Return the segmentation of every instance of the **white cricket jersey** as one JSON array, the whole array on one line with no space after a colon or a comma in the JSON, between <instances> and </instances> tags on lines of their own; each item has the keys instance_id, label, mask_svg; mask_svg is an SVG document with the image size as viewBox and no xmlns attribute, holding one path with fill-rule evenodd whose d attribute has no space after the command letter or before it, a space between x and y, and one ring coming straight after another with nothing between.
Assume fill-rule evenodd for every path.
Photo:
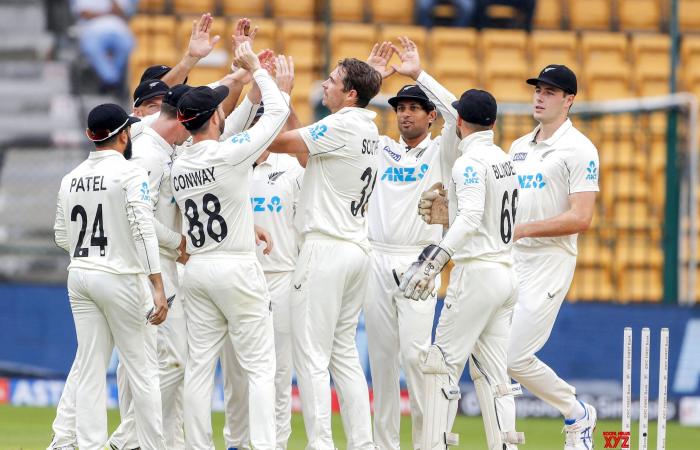
<instances>
[{"instance_id":1,"label":"white cricket jersey","mask_svg":"<svg viewBox=\"0 0 700 450\"><path fill-rule=\"evenodd\" d=\"M450 171L459 154L457 147L458 143L456 132L456 112L451 104L455 97L424 71L418 78L418 84L431 99L445 119L445 124L438 138L432 139L430 134L414 148L408 148L401 137L398 143L388 136L380 136L379 150L377 155L378 177L369 206L368 219L370 241L385 244L401 246L423 246L438 242L442 235L442 225L427 225L417 213L417 207L421 194L437 182L447 185L450 178Z\"/></svg>"},{"instance_id":2,"label":"white cricket jersey","mask_svg":"<svg viewBox=\"0 0 700 450\"><path fill-rule=\"evenodd\" d=\"M180 243L181 235L177 230L181 230L181 221L173 194L170 178L171 167L173 162L174 150L157 132L147 125L139 135L132 140L132 156L131 160L147 170L155 220L154 225L160 248L161 254L171 259L176 259L178 255L177 249Z\"/></svg>"},{"instance_id":3,"label":"white cricket jersey","mask_svg":"<svg viewBox=\"0 0 700 450\"><path fill-rule=\"evenodd\" d=\"M363 108L346 107L310 126L299 130L309 150L309 159L306 167L298 211L295 220L299 229L303 235L310 233L320 233L337 238L354 242L366 248L368 247L366 216L367 203L377 180L377 166L376 155L379 139L377 128L373 121L376 113Z\"/></svg>"},{"instance_id":4,"label":"white cricket jersey","mask_svg":"<svg viewBox=\"0 0 700 450\"><path fill-rule=\"evenodd\" d=\"M451 221L451 225L440 245L451 254L455 262L475 260L512 264L511 248L514 231L514 213L518 206L518 184L512 161L502 149L493 143L493 130L472 133L463 140L458 147L463 154L457 160L452 171L452 178L457 196L456 205L450 205L450 211L456 213Z\"/></svg>"},{"instance_id":5,"label":"white cricket jersey","mask_svg":"<svg viewBox=\"0 0 700 450\"><path fill-rule=\"evenodd\" d=\"M295 270L298 253L298 233L294 225L294 217L303 180L304 170L296 158L286 154L280 154L270 153L266 160L254 167L250 182L250 198L253 214L254 224L263 228L270 233L273 241L273 248L269 255L263 255L264 245L256 246L257 257L266 273L291 271Z\"/></svg>"},{"instance_id":6,"label":"white cricket jersey","mask_svg":"<svg viewBox=\"0 0 700 450\"><path fill-rule=\"evenodd\" d=\"M568 118L550 138L539 143L534 141L540 127L513 142L509 153L518 175L519 189L520 194L517 212L517 222L522 223L546 219L562 214L570 209L569 195L578 192L599 192L599 162L598 151L591 141L573 126ZM515 246L516 250L529 248L562 250L572 255L577 255L577 234L567 236L519 239Z\"/></svg>"},{"instance_id":7,"label":"white cricket jersey","mask_svg":"<svg viewBox=\"0 0 700 450\"><path fill-rule=\"evenodd\" d=\"M158 244L153 225L153 213L146 170L130 161L125 160L122 154L113 150L92 151L88 158L63 178L58 196L56 217L54 227L56 244L69 252L71 259L68 270L76 268L97 270L117 274L161 273L158 251Z\"/></svg>"},{"instance_id":8,"label":"white cricket jersey","mask_svg":"<svg viewBox=\"0 0 700 450\"><path fill-rule=\"evenodd\" d=\"M249 253L254 255L255 247L252 211L250 207L248 180L253 163L270 144L281 130L289 114L289 109L279 89L263 68L254 73L255 80L260 87L266 111L255 126L223 142L211 140L202 141L185 148L182 154L175 160L171 172L171 180L175 198L180 209L187 238L187 252L192 255L208 252Z\"/></svg>"},{"instance_id":9,"label":"white cricket jersey","mask_svg":"<svg viewBox=\"0 0 700 450\"><path fill-rule=\"evenodd\" d=\"M160 111L157 112L142 118L139 122L132 124L130 128L130 135L132 139L136 138L144 131L146 127L150 127L160 116ZM135 116L132 113L131 116Z\"/></svg>"}]
</instances>

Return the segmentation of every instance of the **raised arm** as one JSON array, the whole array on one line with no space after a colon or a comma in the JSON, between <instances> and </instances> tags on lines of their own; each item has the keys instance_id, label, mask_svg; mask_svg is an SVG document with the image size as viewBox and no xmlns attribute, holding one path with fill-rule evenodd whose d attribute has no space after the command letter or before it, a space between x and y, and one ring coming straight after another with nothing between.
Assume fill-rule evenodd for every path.
<instances>
[{"instance_id":1,"label":"raised arm","mask_svg":"<svg viewBox=\"0 0 700 450\"><path fill-rule=\"evenodd\" d=\"M187 51L178 64L162 77L162 81L171 86L183 83L190 72L200 60L210 54L216 44L221 38L217 35L210 39L210 33L213 22L213 19L210 13L206 13L201 16L199 20L193 20L192 31Z\"/></svg>"}]
</instances>

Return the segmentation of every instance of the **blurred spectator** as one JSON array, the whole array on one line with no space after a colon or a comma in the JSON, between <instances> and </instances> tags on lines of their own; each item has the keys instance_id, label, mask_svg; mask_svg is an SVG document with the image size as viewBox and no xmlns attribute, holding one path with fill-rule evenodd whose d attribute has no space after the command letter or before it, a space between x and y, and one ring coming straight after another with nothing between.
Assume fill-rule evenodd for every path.
<instances>
[{"instance_id":1,"label":"blurred spectator","mask_svg":"<svg viewBox=\"0 0 700 450\"><path fill-rule=\"evenodd\" d=\"M446 2L442 2L439 0L416 0L416 22L420 25L431 28L434 23L433 9L440 3L445 3L452 4L455 10L453 26L460 27L467 27L472 25L473 18L476 0L450 0Z\"/></svg>"},{"instance_id":2,"label":"blurred spectator","mask_svg":"<svg viewBox=\"0 0 700 450\"><path fill-rule=\"evenodd\" d=\"M72 0L71 4L73 12L78 21L77 25L81 51L87 58L100 79L104 89L117 89L123 85L129 55L134 46L134 38L127 23L127 19L136 9L138 0Z\"/></svg>"},{"instance_id":3,"label":"blurred spectator","mask_svg":"<svg viewBox=\"0 0 700 450\"><path fill-rule=\"evenodd\" d=\"M506 5L511 6L517 10L523 23L518 25L528 31L531 31L532 22L535 10L536 0L476 0L474 11L473 23L477 29L481 29L485 27L498 26L499 24L492 23L488 15L488 7L492 5ZM507 23L509 28L514 27L515 23Z\"/></svg>"}]
</instances>

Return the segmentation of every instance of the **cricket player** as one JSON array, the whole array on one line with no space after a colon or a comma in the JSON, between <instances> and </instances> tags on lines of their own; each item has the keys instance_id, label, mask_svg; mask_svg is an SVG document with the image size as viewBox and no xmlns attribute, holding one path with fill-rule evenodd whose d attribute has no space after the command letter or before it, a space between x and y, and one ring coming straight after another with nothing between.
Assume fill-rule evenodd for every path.
<instances>
[{"instance_id":1,"label":"cricket player","mask_svg":"<svg viewBox=\"0 0 700 450\"><path fill-rule=\"evenodd\" d=\"M458 156L456 127L457 117L451 104L456 98L422 69L416 44L404 37L399 37L403 50L399 52L402 65L393 69L386 68L395 50L389 42L375 45L367 61L381 73L390 76L395 72L413 78L418 84L404 86L389 102L396 113L397 125L401 136L398 142L387 136L381 136L377 158L378 178L368 210L369 238L373 249L364 309L374 400L374 440L381 449L396 450L400 449L400 390L399 365L405 373L410 402L414 448L420 448L422 427L423 377L420 368L420 352L430 345L435 309L436 297L431 295L428 300L421 302L407 302L399 290L392 271L404 272L426 245L435 244L442 238L442 226L426 224L414 211L421 194L437 183L447 185L451 169ZM432 139L430 128L437 117L436 106L446 120L439 137Z\"/></svg>"},{"instance_id":2,"label":"cricket player","mask_svg":"<svg viewBox=\"0 0 700 450\"><path fill-rule=\"evenodd\" d=\"M146 80L140 83L135 90L133 96L134 100L133 107L133 115L137 117L142 118L157 114L161 109L163 98L169 89L169 86L161 80L154 79L150 80Z\"/></svg>"},{"instance_id":3,"label":"cricket player","mask_svg":"<svg viewBox=\"0 0 700 450\"><path fill-rule=\"evenodd\" d=\"M373 121L376 114L365 108L380 89L382 75L366 63L353 58L342 59L323 84L323 104L333 113L311 126L283 132L270 147L271 152L309 154L296 219L303 241L294 275L291 305L293 355L308 442L307 449L335 449L331 433L331 398L329 370L338 393L348 449L373 449L368 390L355 343L356 329L364 297L370 260L366 218L367 204L377 179L378 130Z\"/></svg>"},{"instance_id":4,"label":"cricket player","mask_svg":"<svg viewBox=\"0 0 700 450\"><path fill-rule=\"evenodd\" d=\"M89 113L86 135L95 143L95 149L85 161L63 178L58 197L55 227L55 239L58 246L70 252L68 288L78 339L78 349L74 365L75 376L68 380L75 399L74 429L77 433L77 445L82 449L102 449L107 440L106 387L105 383L106 369L115 343L121 356L133 394L138 440L142 449L165 449L161 418L161 404L155 348L156 330L154 326L165 321L168 308L163 288L148 180L146 170L127 160L131 157L130 125L139 119L129 116L117 105L103 103Z\"/></svg>"},{"instance_id":5,"label":"cricket player","mask_svg":"<svg viewBox=\"0 0 700 450\"><path fill-rule=\"evenodd\" d=\"M177 84L166 92L157 118L151 127L144 127L143 132L133 139L133 152L132 161L147 170L155 220L154 225L159 244L159 251L165 295L167 299L172 299L167 321L158 328L157 348L161 397L163 412L163 427L168 449L184 448L182 400L182 391L187 354L186 327L182 297L178 292L179 284L176 263L185 253L186 238L180 234L181 226L180 213L175 202L170 182L170 172L174 157L174 148L189 138L190 134L177 119L177 102L191 87ZM112 449L132 449L138 447L134 427L134 421L130 390L123 373L123 364L119 364L117 372L119 391L121 424L109 439Z\"/></svg>"},{"instance_id":6,"label":"cricket player","mask_svg":"<svg viewBox=\"0 0 700 450\"><path fill-rule=\"evenodd\" d=\"M235 60L238 66L250 71L261 91L266 110L258 123L248 131L236 135L224 142L218 142L224 127L225 116L221 104L228 94L228 88L221 86L215 89L204 87L193 88L181 98L178 104L178 118L194 137L193 145L187 147L174 163L171 172L171 181L176 202L183 214L187 238L187 253L191 255L183 273L182 288L186 310L189 354L185 372L184 403L185 440L187 449L213 449L211 422L211 398L216 364L224 339L231 338L237 358L248 377L251 444L257 449L268 450L275 447L274 396L274 375L275 369L274 338L269 295L261 267L255 256L255 243L253 237L253 214L251 210L247 181L253 163L265 150L282 128L287 118L289 109L279 89L246 42L237 48Z\"/></svg>"},{"instance_id":7,"label":"cricket player","mask_svg":"<svg viewBox=\"0 0 700 450\"><path fill-rule=\"evenodd\" d=\"M490 93L472 88L462 94L460 100L452 104L458 114L459 157L452 170L452 181L456 194L456 202L452 202L450 228L438 245L429 245L403 276L400 287L406 297L415 301L428 299L435 286L435 279L451 258L454 262L444 306L440 316L434 343L428 350L422 369L424 376L424 408L422 449L443 449L450 445L458 445L458 437L451 432L460 396L458 382L466 362L471 358L471 364L482 376L474 379L482 410L489 450L515 449L522 436L514 431L514 420L504 421L502 400L512 395L519 387L509 385L506 353L510 331L510 324L517 293L517 284L511 253L515 225L514 218L518 196L517 178L511 160L493 141L493 128L497 113L496 101Z\"/></svg>"},{"instance_id":8,"label":"cricket player","mask_svg":"<svg viewBox=\"0 0 700 450\"><path fill-rule=\"evenodd\" d=\"M290 305L293 275L299 251L298 233L294 225L294 218L299 199L304 170L296 159L290 155L265 152L253 164L253 170L249 181L251 206L255 225L269 231L275 244L272 249L257 247L257 258L261 264L270 293L274 328L276 369L275 378L276 403L275 408L276 434L276 449L286 449L291 431L292 387L292 359ZM250 448L248 427L248 393L245 387L245 375L235 357L234 349L230 342L225 342L221 356L224 385L225 416L224 437L227 448ZM287 102L293 86L294 74L292 58L279 55L276 60L275 80ZM247 102L259 102L254 88L237 109L246 109ZM251 125L255 125L264 112L264 106L260 106Z\"/></svg>"},{"instance_id":9,"label":"cricket player","mask_svg":"<svg viewBox=\"0 0 700 450\"><path fill-rule=\"evenodd\" d=\"M573 279L577 252L577 234L588 229L592 220L598 183L599 158L596 147L570 121L568 114L577 93L576 75L564 65L549 65L542 70L537 78L528 79L527 83L534 86L533 103L533 116L539 124L533 131L513 142L509 152L519 179L518 220L514 236L514 258L519 281L518 301L514 311L512 330L508 354L509 375L538 397L559 410L565 418L566 450L587 450L593 448L593 433L596 422L596 411L592 406L576 400L576 389L557 376L553 370L535 356L547 341L562 303Z\"/></svg>"}]
</instances>

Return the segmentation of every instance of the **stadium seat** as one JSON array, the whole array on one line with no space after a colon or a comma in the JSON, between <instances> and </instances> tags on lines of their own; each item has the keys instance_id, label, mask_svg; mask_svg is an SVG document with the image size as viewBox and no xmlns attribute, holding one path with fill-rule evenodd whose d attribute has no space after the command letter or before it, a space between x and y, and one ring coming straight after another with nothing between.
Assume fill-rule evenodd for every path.
<instances>
[{"instance_id":1,"label":"stadium seat","mask_svg":"<svg viewBox=\"0 0 700 450\"><path fill-rule=\"evenodd\" d=\"M486 90L492 93L498 102L529 102L532 98L532 88L525 83L529 73L526 66L520 66L516 63L510 66L503 65L503 61L495 64L482 66L482 84Z\"/></svg>"},{"instance_id":2,"label":"stadium seat","mask_svg":"<svg viewBox=\"0 0 700 450\"><path fill-rule=\"evenodd\" d=\"M329 44L331 53L330 68L332 70L338 60L348 57L354 57L365 61L377 39L376 34L375 24L337 23L332 25L330 32Z\"/></svg>"},{"instance_id":3,"label":"stadium seat","mask_svg":"<svg viewBox=\"0 0 700 450\"><path fill-rule=\"evenodd\" d=\"M572 284L567 295L568 301L613 301L617 300L610 270L602 267L577 267Z\"/></svg>"},{"instance_id":4,"label":"stadium seat","mask_svg":"<svg viewBox=\"0 0 700 450\"><path fill-rule=\"evenodd\" d=\"M271 0L271 9L272 17L279 18L312 19L316 18L315 0Z\"/></svg>"},{"instance_id":5,"label":"stadium seat","mask_svg":"<svg viewBox=\"0 0 700 450\"><path fill-rule=\"evenodd\" d=\"M197 65L188 75L187 84L193 86L203 86L218 81L230 72L230 68L229 65L217 66L213 66Z\"/></svg>"},{"instance_id":6,"label":"stadium seat","mask_svg":"<svg viewBox=\"0 0 700 450\"><path fill-rule=\"evenodd\" d=\"M413 0L376 0L368 3L371 3L372 17L372 21L377 24L386 23L408 24L413 23L415 6Z\"/></svg>"},{"instance_id":7,"label":"stadium seat","mask_svg":"<svg viewBox=\"0 0 700 450\"><path fill-rule=\"evenodd\" d=\"M640 34L632 35L631 44L631 51L634 64L633 70L637 95L643 96L663 95L669 93L670 53L670 36L661 34Z\"/></svg>"},{"instance_id":8,"label":"stadium seat","mask_svg":"<svg viewBox=\"0 0 700 450\"><path fill-rule=\"evenodd\" d=\"M172 0L173 11L177 14L201 14L205 12L215 13L216 4L216 0Z\"/></svg>"},{"instance_id":9,"label":"stadium seat","mask_svg":"<svg viewBox=\"0 0 700 450\"><path fill-rule=\"evenodd\" d=\"M592 233L587 233L579 236L577 244L578 249L577 268L582 267L598 267L609 270L613 267L613 254L612 250L608 245L601 243L597 236Z\"/></svg>"},{"instance_id":10,"label":"stadium seat","mask_svg":"<svg viewBox=\"0 0 700 450\"><path fill-rule=\"evenodd\" d=\"M681 62L680 66L683 71L682 75L684 83L686 89L694 92L700 94L700 70L696 69L700 66L700 35L696 35L684 34L682 38L681 47Z\"/></svg>"},{"instance_id":11,"label":"stadium seat","mask_svg":"<svg viewBox=\"0 0 700 450\"><path fill-rule=\"evenodd\" d=\"M630 170L619 170L612 172L608 172L606 176L601 177L601 196L604 204L607 209L614 209L619 201L635 201L647 203L650 196L649 191L649 187L642 172Z\"/></svg>"},{"instance_id":12,"label":"stadium seat","mask_svg":"<svg viewBox=\"0 0 700 450\"><path fill-rule=\"evenodd\" d=\"M535 15L533 20L535 29L562 29L562 0L537 0Z\"/></svg>"},{"instance_id":13,"label":"stadium seat","mask_svg":"<svg viewBox=\"0 0 700 450\"><path fill-rule=\"evenodd\" d=\"M617 15L620 29L627 31L633 30L656 31L660 29L662 21L662 9L661 0L617 0L616 4L617 10Z\"/></svg>"},{"instance_id":14,"label":"stadium seat","mask_svg":"<svg viewBox=\"0 0 700 450\"><path fill-rule=\"evenodd\" d=\"M575 73L579 73L578 50L578 40L576 34L572 32L562 31L532 31L530 38L530 51L533 63L531 69L534 74L549 64L563 64L572 69Z\"/></svg>"},{"instance_id":15,"label":"stadium seat","mask_svg":"<svg viewBox=\"0 0 700 450\"><path fill-rule=\"evenodd\" d=\"M641 172L646 168L646 161L635 137L633 133L625 134L609 134L604 132L595 142L599 152L600 163L602 172L607 172L621 170L629 170Z\"/></svg>"},{"instance_id":16,"label":"stadium seat","mask_svg":"<svg viewBox=\"0 0 700 450\"><path fill-rule=\"evenodd\" d=\"M587 64L584 69L587 97L592 100L605 100L621 98L632 98L634 94L631 88L629 65L607 66L600 66Z\"/></svg>"},{"instance_id":17,"label":"stadium seat","mask_svg":"<svg viewBox=\"0 0 700 450\"><path fill-rule=\"evenodd\" d=\"M470 89L479 87L478 74L477 69L475 65L465 65L461 67L451 66L443 67L439 65L434 65L432 76L454 95L459 98L463 92Z\"/></svg>"},{"instance_id":18,"label":"stadium seat","mask_svg":"<svg viewBox=\"0 0 700 450\"><path fill-rule=\"evenodd\" d=\"M437 70L442 70L448 68L468 70L471 68L476 69L477 32L473 29L460 29L441 27L436 27L430 32L429 43L432 66Z\"/></svg>"},{"instance_id":19,"label":"stadium seat","mask_svg":"<svg viewBox=\"0 0 700 450\"><path fill-rule=\"evenodd\" d=\"M598 66L616 66L628 64L628 45L626 36L622 33L598 32L587 32L581 34L581 47L584 67L593 65Z\"/></svg>"},{"instance_id":20,"label":"stadium seat","mask_svg":"<svg viewBox=\"0 0 700 450\"><path fill-rule=\"evenodd\" d=\"M294 61L295 70L308 71L319 67L321 63L320 55L322 55L321 42L322 42L320 25L310 21L285 20L278 29L279 41L279 52L293 57Z\"/></svg>"},{"instance_id":21,"label":"stadium seat","mask_svg":"<svg viewBox=\"0 0 700 450\"><path fill-rule=\"evenodd\" d=\"M643 201L629 201L625 200L616 202L613 209L612 214L613 223L619 232L627 236L645 236L655 238L660 237L660 217L651 215L649 204Z\"/></svg>"},{"instance_id":22,"label":"stadium seat","mask_svg":"<svg viewBox=\"0 0 700 450\"><path fill-rule=\"evenodd\" d=\"M635 268L622 271L618 274L618 278L616 294L621 302L661 302L663 295L663 277L662 270L653 268Z\"/></svg>"},{"instance_id":23,"label":"stadium seat","mask_svg":"<svg viewBox=\"0 0 700 450\"><path fill-rule=\"evenodd\" d=\"M243 2L239 0L220 0L221 2L223 14L227 16L246 17L252 18L255 17L264 17L266 14L267 0L247 0Z\"/></svg>"},{"instance_id":24,"label":"stadium seat","mask_svg":"<svg viewBox=\"0 0 700 450\"><path fill-rule=\"evenodd\" d=\"M166 0L140 0L138 3L138 12L141 13L145 12L150 13L164 13L166 5Z\"/></svg>"},{"instance_id":25,"label":"stadium seat","mask_svg":"<svg viewBox=\"0 0 700 450\"><path fill-rule=\"evenodd\" d=\"M696 32L700 31L700 0L679 0L679 7L678 15L680 31L685 32Z\"/></svg>"},{"instance_id":26,"label":"stadium seat","mask_svg":"<svg viewBox=\"0 0 700 450\"><path fill-rule=\"evenodd\" d=\"M174 36L176 28L176 19L174 16L166 15L142 15L140 14L133 17L130 21L130 27L135 36L139 39L143 38L147 38L158 35L172 38Z\"/></svg>"},{"instance_id":27,"label":"stadium seat","mask_svg":"<svg viewBox=\"0 0 700 450\"><path fill-rule=\"evenodd\" d=\"M481 32L480 47L480 58L483 63L492 67L497 66L506 66L523 67L527 69L529 67L527 53L527 35L524 31L514 30L485 30Z\"/></svg>"},{"instance_id":28,"label":"stadium seat","mask_svg":"<svg viewBox=\"0 0 700 450\"><path fill-rule=\"evenodd\" d=\"M377 40L380 42L385 41L391 41L401 49L397 36L408 36L417 46L424 64L429 64L429 55L427 51L428 45L428 36L425 27L415 26L387 25L380 26ZM382 85L382 92L394 94L400 89L407 84L414 84L413 80L396 73L384 81ZM396 54L392 60L392 64L401 64L399 59ZM371 49L371 45L367 50L367 56Z\"/></svg>"},{"instance_id":29,"label":"stadium seat","mask_svg":"<svg viewBox=\"0 0 700 450\"><path fill-rule=\"evenodd\" d=\"M611 26L611 6L612 2L608 0L568 0L568 13L571 29L576 30L609 30Z\"/></svg>"},{"instance_id":30,"label":"stadium seat","mask_svg":"<svg viewBox=\"0 0 700 450\"><path fill-rule=\"evenodd\" d=\"M328 3L331 9L331 17L333 21L353 21L360 22L364 20L366 14L365 9L366 4L364 0L330 0Z\"/></svg>"}]
</instances>

